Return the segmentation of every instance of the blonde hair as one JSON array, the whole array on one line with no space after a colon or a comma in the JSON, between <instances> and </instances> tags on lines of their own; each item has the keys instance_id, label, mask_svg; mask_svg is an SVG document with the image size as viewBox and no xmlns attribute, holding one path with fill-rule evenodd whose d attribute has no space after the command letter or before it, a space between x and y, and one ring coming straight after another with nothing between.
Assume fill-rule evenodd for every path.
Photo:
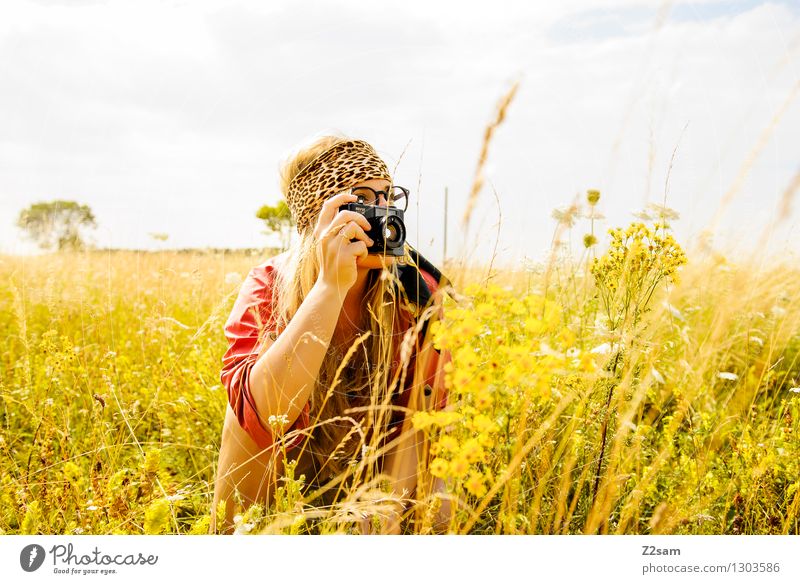
<instances>
[{"instance_id":1,"label":"blonde hair","mask_svg":"<svg viewBox=\"0 0 800 584\"><path fill-rule=\"evenodd\" d=\"M314 428L309 448L317 463L317 468L324 468L327 475L336 476L346 469L348 462L358 458L365 447L377 446L385 435L391 412L388 407L391 403L393 367L402 333L400 315L402 301L396 293L393 283L397 281L397 267L393 265L388 268L369 270L363 302L367 314L366 337L360 345L351 347L353 354L346 360L347 350L330 345L324 358L310 398L310 420ZM275 315L278 332L284 329L314 285L320 272L317 239L311 229L302 233L289 250L287 260L277 274L275 295ZM344 136L322 135L285 159L280 168L281 190L285 194L292 179L321 152L340 141L347 140Z\"/></svg>"}]
</instances>

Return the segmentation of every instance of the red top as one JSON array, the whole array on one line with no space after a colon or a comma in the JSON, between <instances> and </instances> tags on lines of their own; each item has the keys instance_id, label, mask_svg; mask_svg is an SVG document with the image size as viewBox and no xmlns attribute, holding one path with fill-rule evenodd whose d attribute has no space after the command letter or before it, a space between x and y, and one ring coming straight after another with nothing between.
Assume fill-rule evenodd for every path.
<instances>
[{"instance_id":1,"label":"red top","mask_svg":"<svg viewBox=\"0 0 800 584\"><path fill-rule=\"evenodd\" d=\"M269 447L274 442L270 430L262 424L257 414L254 400L249 388L249 374L258 357L261 346L259 342L259 323L265 331L275 331L273 290L277 270L284 262L287 256L284 252L251 269L243 284L224 329L229 345L222 359L223 363L220 379L227 392L229 402L240 425L261 449ZM402 391L395 394L393 404L400 407L407 407L415 361L415 354L411 359L406 376L406 385ZM440 359L450 360L449 352L442 355L434 350L425 376L426 384L432 387ZM307 402L302 412L287 433L306 428L310 424L309 407ZM419 271L432 295L438 288L436 277L419 267ZM286 448L293 448L302 442L303 436L298 434L293 440L287 441ZM436 406L439 410L445 406L447 397L443 389ZM392 415L392 426L402 421L403 413Z\"/></svg>"}]
</instances>

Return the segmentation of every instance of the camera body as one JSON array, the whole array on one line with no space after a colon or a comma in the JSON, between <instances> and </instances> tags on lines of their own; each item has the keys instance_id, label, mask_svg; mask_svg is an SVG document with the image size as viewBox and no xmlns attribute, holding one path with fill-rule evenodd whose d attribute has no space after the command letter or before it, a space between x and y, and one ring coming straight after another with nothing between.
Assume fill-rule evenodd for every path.
<instances>
[{"instance_id":1,"label":"camera body","mask_svg":"<svg viewBox=\"0 0 800 584\"><path fill-rule=\"evenodd\" d=\"M354 211L364 216L370 222L370 230L365 233L375 242L367 250L369 254L377 254L389 256L402 257L406 254L404 248L406 237L406 229L404 221L404 211L391 207L371 205L356 202L340 205L339 210Z\"/></svg>"}]
</instances>

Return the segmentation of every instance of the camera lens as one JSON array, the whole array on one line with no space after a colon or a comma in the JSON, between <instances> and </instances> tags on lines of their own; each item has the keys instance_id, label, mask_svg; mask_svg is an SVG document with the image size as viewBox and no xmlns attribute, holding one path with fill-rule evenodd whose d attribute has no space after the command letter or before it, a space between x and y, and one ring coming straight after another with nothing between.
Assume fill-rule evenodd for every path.
<instances>
[{"instance_id":1,"label":"camera lens","mask_svg":"<svg viewBox=\"0 0 800 584\"><path fill-rule=\"evenodd\" d=\"M396 216L391 215L381 219L381 231L387 248L392 248L402 246L405 241L405 227L403 222Z\"/></svg>"}]
</instances>

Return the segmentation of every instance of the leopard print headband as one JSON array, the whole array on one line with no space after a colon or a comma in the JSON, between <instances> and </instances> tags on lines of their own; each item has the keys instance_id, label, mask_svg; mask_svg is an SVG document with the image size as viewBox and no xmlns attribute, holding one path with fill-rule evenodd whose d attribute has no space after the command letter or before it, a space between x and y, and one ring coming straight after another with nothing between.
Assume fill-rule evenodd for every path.
<instances>
[{"instance_id":1,"label":"leopard print headband","mask_svg":"<svg viewBox=\"0 0 800 584\"><path fill-rule=\"evenodd\" d=\"M286 200L292 216L296 223L298 233L302 233L312 226L325 200L338 193L345 190L362 181L373 179L381 179L392 180L388 168L370 144L360 140L347 140L335 144L319 155L293 178L289 185Z\"/></svg>"}]
</instances>

